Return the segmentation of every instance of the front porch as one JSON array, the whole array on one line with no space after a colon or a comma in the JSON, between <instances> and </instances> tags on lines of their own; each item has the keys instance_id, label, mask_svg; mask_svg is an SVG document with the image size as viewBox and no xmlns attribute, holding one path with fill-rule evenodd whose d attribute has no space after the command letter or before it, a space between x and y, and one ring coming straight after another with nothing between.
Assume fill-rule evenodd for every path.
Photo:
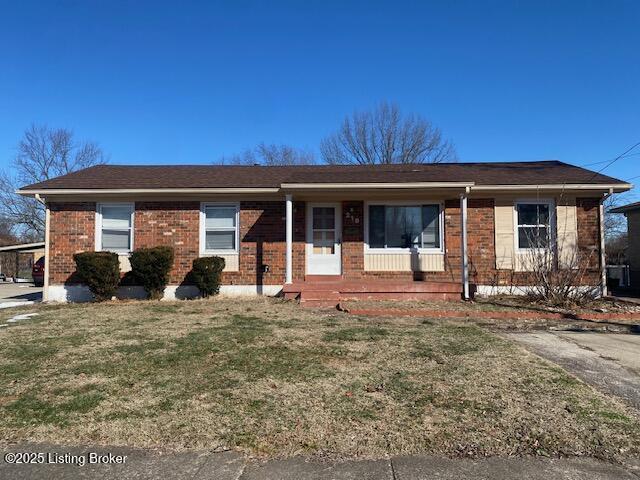
<instances>
[{"instance_id":1,"label":"front porch","mask_svg":"<svg viewBox=\"0 0 640 480\"><path fill-rule=\"evenodd\" d=\"M469 272L467 248L467 188L460 186L450 189L413 189L389 192L368 191L366 195L343 194L338 192L297 192L295 204L291 193L286 195L285 206L286 244L285 253L285 280L283 291L285 298L298 300L304 306L322 306L333 307L342 301L355 300L417 300L452 301L470 298Z\"/></svg>"},{"instance_id":2,"label":"front porch","mask_svg":"<svg viewBox=\"0 0 640 480\"><path fill-rule=\"evenodd\" d=\"M307 307L335 307L341 302L363 300L419 300L436 301L460 300L464 290L460 283L450 282L370 279L346 279L340 275L307 275L304 280L299 280L283 286L284 299L298 300L301 305Z\"/></svg>"}]
</instances>

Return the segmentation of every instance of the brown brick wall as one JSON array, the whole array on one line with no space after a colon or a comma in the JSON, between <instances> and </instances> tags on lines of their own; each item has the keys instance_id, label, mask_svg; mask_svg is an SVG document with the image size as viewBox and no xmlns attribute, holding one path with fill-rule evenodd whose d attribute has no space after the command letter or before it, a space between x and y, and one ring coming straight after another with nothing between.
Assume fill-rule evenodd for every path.
<instances>
[{"instance_id":1,"label":"brown brick wall","mask_svg":"<svg viewBox=\"0 0 640 480\"><path fill-rule=\"evenodd\" d=\"M600 282L599 264L600 262L600 246L599 241L600 237L599 220L599 198L576 198L577 214L578 248L582 258L588 262L589 269L586 283L592 284L596 284Z\"/></svg>"},{"instance_id":2,"label":"brown brick wall","mask_svg":"<svg viewBox=\"0 0 640 480\"><path fill-rule=\"evenodd\" d=\"M223 283L229 285L278 285L284 283L285 255L285 201L241 201L240 224L240 271L223 273ZM171 284L183 283L193 261L199 254L199 202L136 202L134 244L135 248L162 245L174 246L175 261L171 276ZM95 203L50 203L51 214L50 221L50 280L52 284L75 283L73 253L94 250L95 218ZM494 285L523 284L527 282L526 274L495 269L494 226L494 199L468 199L468 239L470 274L471 283ZM343 273L346 278L368 278L411 279L415 276L410 272L364 272L364 201L344 201L342 205L342 251ZM445 200L444 225L445 249L445 272L424 273L424 280L459 282L461 277L460 240L460 199ZM580 198L577 202L578 239L580 251L590 254L592 269L588 282L598 282L598 235L598 198ZM293 253L294 279L303 279L305 272L305 202L294 202L294 240ZM269 272L262 272L261 265L269 265Z\"/></svg>"},{"instance_id":3,"label":"brown brick wall","mask_svg":"<svg viewBox=\"0 0 640 480\"><path fill-rule=\"evenodd\" d=\"M51 284L72 283L78 283L74 275L75 271L75 264L72 254L81 252L94 250L95 230L95 216L96 204L89 202L84 203L56 203L50 204L50 243L49 276Z\"/></svg>"},{"instance_id":4,"label":"brown brick wall","mask_svg":"<svg viewBox=\"0 0 640 480\"><path fill-rule=\"evenodd\" d=\"M251 202L241 202L240 221L240 267L238 272L225 272L223 276L223 284L250 285L278 285L284 283L285 271L286 242L285 221L285 201L253 201ZM294 270L294 279L300 279L304 277L305 248L305 204L301 202L294 202L293 262ZM269 265L269 272L263 272L261 265Z\"/></svg>"},{"instance_id":5,"label":"brown brick wall","mask_svg":"<svg viewBox=\"0 0 640 480\"><path fill-rule=\"evenodd\" d=\"M223 273L223 284L248 285L260 284L277 285L284 283L285 255L285 212L284 201L241 202L240 221L240 271ZM174 265L170 275L170 284L181 284L185 282L193 260L199 256L199 223L200 201L188 202L136 202L134 220L134 248L149 247L161 245L173 246L175 255ZM51 214L50 221L50 280L50 284L79 283L75 273L74 253L95 250L95 203L50 203ZM294 279L304 278L305 252L305 203L294 202L294 240L293 251ZM261 265L269 265L269 272L262 273Z\"/></svg>"},{"instance_id":6,"label":"brown brick wall","mask_svg":"<svg viewBox=\"0 0 640 480\"><path fill-rule=\"evenodd\" d=\"M341 251L343 276L350 278L360 278L365 275L364 268L364 232L363 228L364 220L364 202L360 201L349 201L342 203L342 239Z\"/></svg>"},{"instance_id":7,"label":"brown brick wall","mask_svg":"<svg viewBox=\"0 0 640 480\"><path fill-rule=\"evenodd\" d=\"M169 246L174 248L174 263L170 276L170 284L183 284L194 260L199 254L199 222L200 202L136 202L134 218L134 248L147 248L157 246Z\"/></svg>"}]
</instances>

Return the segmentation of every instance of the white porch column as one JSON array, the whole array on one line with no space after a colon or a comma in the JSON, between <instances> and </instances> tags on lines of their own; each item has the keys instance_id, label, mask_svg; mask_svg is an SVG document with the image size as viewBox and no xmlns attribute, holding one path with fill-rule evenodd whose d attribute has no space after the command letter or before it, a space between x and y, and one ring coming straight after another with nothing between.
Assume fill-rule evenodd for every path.
<instances>
[{"instance_id":1,"label":"white porch column","mask_svg":"<svg viewBox=\"0 0 640 480\"><path fill-rule=\"evenodd\" d=\"M288 284L292 283L292 254L293 232L293 208L292 195L287 193L286 197L286 258L285 279L285 283Z\"/></svg>"},{"instance_id":2,"label":"white porch column","mask_svg":"<svg viewBox=\"0 0 640 480\"><path fill-rule=\"evenodd\" d=\"M608 290L606 280L607 280L606 263L606 250L604 222L605 222L605 214L604 203L608 197L612 195L614 191L610 190L610 192L602 197L599 203L599 262L601 277L601 295L605 298L608 294Z\"/></svg>"},{"instance_id":3,"label":"white porch column","mask_svg":"<svg viewBox=\"0 0 640 480\"><path fill-rule=\"evenodd\" d=\"M462 273L461 278L463 285L463 299L468 300L469 298L469 284L468 265L467 242L467 203L468 187L466 192L460 196L461 224L461 263Z\"/></svg>"},{"instance_id":4,"label":"white porch column","mask_svg":"<svg viewBox=\"0 0 640 480\"><path fill-rule=\"evenodd\" d=\"M50 259L49 249L50 241L50 210L49 206L45 204L45 250L44 273L44 278L43 285L42 298L43 302L47 302L49 299L49 277L50 269L49 265Z\"/></svg>"}]
</instances>

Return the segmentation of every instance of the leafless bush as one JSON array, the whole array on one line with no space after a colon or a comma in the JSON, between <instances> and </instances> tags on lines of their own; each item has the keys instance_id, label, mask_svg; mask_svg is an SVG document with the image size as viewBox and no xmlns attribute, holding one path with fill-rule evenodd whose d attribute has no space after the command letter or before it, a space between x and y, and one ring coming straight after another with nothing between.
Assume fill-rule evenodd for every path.
<instances>
[{"instance_id":1,"label":"leafless bush","mask_svg":"<svg viewBox=\"0 0 640 480\"><path fill-rule=\"evenodd\" d=\"M530 300L540 302L550 306L568 307L585 305L594 300L599 294L598 286L590 285L589 280L593 272L593 262L597 252L587 252L579 250L575 245L560 245L552 243L545 247L530 249L520 256L521 268L529 275L530 285L526 293Z\"/></svg>"}]
</instances>

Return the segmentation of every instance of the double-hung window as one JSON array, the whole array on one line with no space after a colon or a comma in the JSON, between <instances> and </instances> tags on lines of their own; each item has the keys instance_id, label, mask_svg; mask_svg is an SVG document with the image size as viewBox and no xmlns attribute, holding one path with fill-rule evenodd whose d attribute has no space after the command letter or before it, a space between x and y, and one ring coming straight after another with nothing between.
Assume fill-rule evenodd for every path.
<instances>
[{"instance_id":1,"label":"double-hung window","mask_svg":"<svg viewBox=\"0 0 640 480\"><path fill-rule=\"evenodd\" d=\"M396 205L388 204L386 205L368 205L368 243L370 249L441 249L442 218L440 204Z\"/></svg>"},{"instance_id":2,"label":"double-hung window","mask_svg":"<svg viewBox=\"0 0 640 480\"><path fill-rule=\"evenodd\" d=\"M552 210L550 202L542 201L534 202L520 202L516 203L517 232L517 244L519 249L531 249L548 248L551 244L552 235L551 220Z\"/></svg>"},{"instance_id":3,"label":"double-hung window","mask_svg":"<svg viewBox=\"0 0 640 480\"><path fill-rule=\"evenodd\" d=\"M201 249L203 253L237 253L239 209L237 204L203 204L201 211Z\"/></svg>"},{"instance_id":4,"label":"double-hung window","mask_svg":"<svg viewBox=\"0 0 640 480\"><path fill-rule=\"evenodd\" d=\"M98 204L97 215L97 240L96 245L98 251L111 251L117 253L129 253L133 248L133 225L134 205L131 203L104 203Z\"/></svg>"}]
</instances>

